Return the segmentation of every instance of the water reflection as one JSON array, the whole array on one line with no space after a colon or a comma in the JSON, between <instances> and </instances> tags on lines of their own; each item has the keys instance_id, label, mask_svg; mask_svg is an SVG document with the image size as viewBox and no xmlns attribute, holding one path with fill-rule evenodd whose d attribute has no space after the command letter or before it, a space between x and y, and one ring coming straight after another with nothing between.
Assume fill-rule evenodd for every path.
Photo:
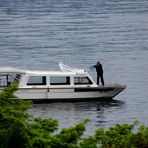
<instances>
[{"instance_id":1,"label":"water reflection","mask_svg":"<svg viewBox=\"0 0 148 148\"><path fill-rule=\"evenodd\" d=\"M124 101L118 100L109 100L111 101L106 101L98 102L97 105L97 110L99 110L99 111L103 109L115 107L122 108L125 103Z\"/></svg>"},{"instance_id":2,"label":"water reflection","mask_svg":"<svg viewBox=\"0 0 148 148\"><path fill-rule=\"evenodd\" d=\"M88 133L92 132L95 129L99 127L105 127L109 119L109 121L110 121L114 112L118 112L120 110L124 109L125 103L124 101L116 100L111 100L109 101L102 101L96 102L98 101L88 102L56 102L45 104L33 104L32 110L31 108L29 111L30 113L34 115L38 115L44 118L51 117L60 121L60 128L67 127L71 126L86 119L86 118L91 120L88 126L91 129L88 129ZM111 118L106 117L108 116L109 113L110 115Z\"/></svg>"}]
</instances>

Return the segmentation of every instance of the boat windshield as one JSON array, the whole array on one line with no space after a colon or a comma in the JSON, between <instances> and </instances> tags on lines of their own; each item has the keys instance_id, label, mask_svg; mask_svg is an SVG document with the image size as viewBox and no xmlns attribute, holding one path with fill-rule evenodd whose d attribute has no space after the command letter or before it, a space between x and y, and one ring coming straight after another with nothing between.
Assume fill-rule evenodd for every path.
<instances>
[{"instance_id":1,"label":"boat windshield","mask_svg":"<svg viewBox=\"0 0 148 148\"><path fill-rule=\"evenodd\" d=\"M78 77L74 77L74 84L77 85L81 85L92 84L92 82L88 77L84 77L76 76Z\"/></svg>"},{"instance_id":2,"label":"boat windshield","mask_svg":"<svg viewBox=\"0 0 148 148\"><path fill-rule=\"evenodd\" d=\"M0 87L7 87L8 86L13 82L19 83L19 82L21 75L19 74L4 74L0 75Z\"/></svg>"}]
</instances>

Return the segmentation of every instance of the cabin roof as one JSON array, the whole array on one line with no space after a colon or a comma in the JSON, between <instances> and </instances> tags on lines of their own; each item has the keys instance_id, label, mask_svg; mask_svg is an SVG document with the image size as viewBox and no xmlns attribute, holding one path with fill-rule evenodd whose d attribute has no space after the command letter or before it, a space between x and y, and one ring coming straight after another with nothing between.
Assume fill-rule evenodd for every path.
<instances>
[{"instance_id":1,"label":"cabin roof","mask_svg":"<svg viewBox=\"0 0 148 148\"><path fill-rule=\"evenodd\" d=\"M74 75L77 74L73 72L69 72L55 71L26 71L26 74L31 75Z\"/></svg>"},{"instance_id":2,"label":"cabin roof","mask_svg":"<svg viewBox=\"0 0 148 148\"><path fill-rule=\"evenodd\" d=\"M20 74L35 75L70 75L83 74L87 72L82 72L84 73L80 72L76 72L62 71L40 71L28 70L16 68L10 67L0 67L0 75L11 73Z\"/></svg>"},{"instance_id":3,"label":"cabin roof","mask_svg":"<svg viewBox=\"0 0 148 148\"><path fill-rule=\"evenodd\" d=\"M11 67L0 67L0 74L12 73L21 74L25 74L27 72L25 70Z\"/></svg>"}]
</instances>

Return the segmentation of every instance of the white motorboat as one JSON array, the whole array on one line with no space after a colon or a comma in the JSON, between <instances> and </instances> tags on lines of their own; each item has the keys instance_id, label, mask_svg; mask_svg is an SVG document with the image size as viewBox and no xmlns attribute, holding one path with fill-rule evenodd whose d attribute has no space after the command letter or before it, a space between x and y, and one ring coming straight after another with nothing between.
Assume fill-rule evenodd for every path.
<instances>
[{"instance_id":1,"label":"white motorboat","mask_svg":"<svg viewBox=\"0 0 148 148\"><path fill-rule=\"evenodd\" d=\"M26 70L8 67L2 68L1 66L0 71L0 87L6 87L12 83L15 80L18 84L18 91L15 92L15 94L18 98L19 99L24 99L36 101L75 101L82 100L80 101L88 100L88 101L104 99L102 100L111 99L114 97L126 88L126 85L116 84L112 85L98 86L91 77L87 70L72 68L61 63L59 65L61 70L59 71L36 71Z\"/></svg>"}]
</instances>

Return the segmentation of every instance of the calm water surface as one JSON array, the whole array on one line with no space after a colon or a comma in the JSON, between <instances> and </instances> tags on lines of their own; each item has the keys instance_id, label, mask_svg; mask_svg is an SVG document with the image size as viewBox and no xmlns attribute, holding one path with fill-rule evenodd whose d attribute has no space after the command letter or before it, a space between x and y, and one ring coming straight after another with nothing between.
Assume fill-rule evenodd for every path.
<instances>
[{"instance_id":1,"label":"calm water surface","mask_svg":"<svg viewBox=\"0 0 148 148\"><path fill-rule=\"evenodd\" d=\"M117 96L113 101L105 102L87 102L65 103L54 103L34 105L30 112L35 115L41 115L42 117L46 117L50 116L60 121L60 127L68 127L87 118L91 119L91 121L88 125L88 132L91 132L100 127L106 128L117 123L130 123L134 120L140 120L143 124L148 125L148 40L148 0L126 0L122 1L114 0L60 0L62 1L54 0L0 0L0 66L4 66L7 65L22 68L44 70L58 70L57 63L62 61L66 64L74 67L87 68L91 65L95 64L96 60L100 59L104 67L104 75L106 83L120 83L127 84L127 89ZM95 72L91 72L92 77L96 80Z\"/></svg>"}]
</instances>

